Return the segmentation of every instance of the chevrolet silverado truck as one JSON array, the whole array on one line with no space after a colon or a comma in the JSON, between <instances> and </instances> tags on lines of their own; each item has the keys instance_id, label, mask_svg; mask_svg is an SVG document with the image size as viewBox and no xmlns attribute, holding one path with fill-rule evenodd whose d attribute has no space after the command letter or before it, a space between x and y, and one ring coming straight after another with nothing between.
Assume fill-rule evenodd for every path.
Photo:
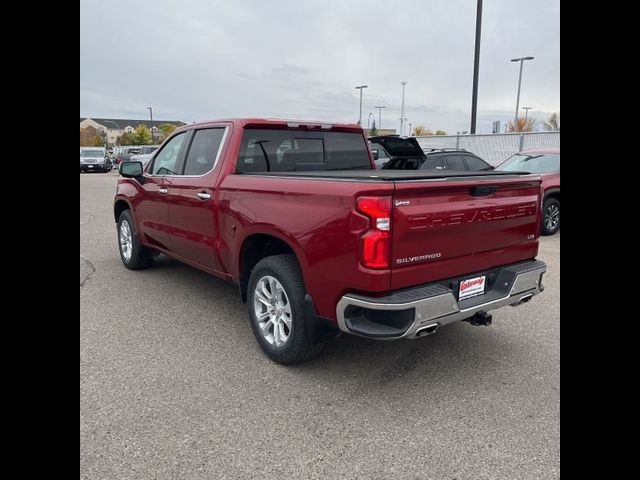
<instances>
[{"instance_id":1,"label":"chevrolet silverado truck","mask_svg":"<svg viewBox=\"0 0 640 480\"><path fill-rule=\"evenodd\" d=\"M376 170L371 150L360 125L261 119L235 119L193 124L180 128L164 141L149 163L122 162L113 207L121 259L126 268L134 270L150 267L157 255L164 254L237 285L257 341L269 358L284 365L302 362L318 353L327 339L343 332L380 340L413 339L435 333L440 328L457 320L485 326L491 323L491 309L522 304L543 291L542 278L547 266L537 259L541 216L541 179L536 175L518 172L500 172Z\"/></svg>"}]
</instances>

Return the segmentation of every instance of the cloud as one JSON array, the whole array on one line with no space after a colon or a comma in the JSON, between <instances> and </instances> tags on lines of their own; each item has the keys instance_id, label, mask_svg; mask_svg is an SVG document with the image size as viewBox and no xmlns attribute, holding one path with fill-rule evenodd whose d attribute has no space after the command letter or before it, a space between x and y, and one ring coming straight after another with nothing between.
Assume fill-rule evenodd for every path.
<instances>
[{"instance_id":1,"label":"cloud","mask_svg":"<svg viewBox=\"0 0 640 480\"><path fill-rule=\"evenodd\" d=\"M81 1L81 116L141 117L150 104L158 116L186 121L250 115L308 118L331 121L357 121L359 110L359 94L354 85L368 84L363 93L363 117L367 118L375 105L387 105L382 114L384 127L399 127L402 79L406 81L405 115L411 123L449 131L468 130L470 119L475 19L475 2L459 0L408 1L392 3L380 0L305 2L277 0L266 2L244 0L226 1L193 0L187 8L173 1L138 2L85 0ZM490 132L492 121L514 116L518 69L509 59L527 54L536 59L525 63L521 101L543 117L559 109L559 0L496 0L484 5L479 86L478 131Z\"/></svg>"}]
</instances>

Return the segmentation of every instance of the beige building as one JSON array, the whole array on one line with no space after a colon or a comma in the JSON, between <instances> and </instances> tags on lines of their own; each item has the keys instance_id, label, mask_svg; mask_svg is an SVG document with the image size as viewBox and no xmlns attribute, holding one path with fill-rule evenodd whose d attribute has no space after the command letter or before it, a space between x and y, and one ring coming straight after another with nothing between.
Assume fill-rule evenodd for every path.
<instances>
[{"instance_id":1,"label":"beige building","mask_svg":"<svg viewBox=\"0 0 640 480\"><path fill-rule=\"evenodd\" d=\"M150 120L122 119L100 118L84 118L80 117L80 130L90 126L94 128L102 135L106 134L107 144L114 145L119 137L125 132L130 133L134 131L138 125L143 124L150 127ZM152 127L156 132L158 126L164 124L171 124L179 127L186 124L180 121L156 120L154 119Z\"/></svg>"}]
</instances>

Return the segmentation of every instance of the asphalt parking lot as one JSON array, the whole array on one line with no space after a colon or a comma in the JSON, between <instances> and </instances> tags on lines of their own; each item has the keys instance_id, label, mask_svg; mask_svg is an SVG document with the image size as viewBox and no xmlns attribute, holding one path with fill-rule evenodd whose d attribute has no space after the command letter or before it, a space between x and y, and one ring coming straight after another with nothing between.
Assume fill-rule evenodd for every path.
<instances>
[{"instance_id":1,"label":"asphalt parking lot","mask_svg":"<svg viewBox=\"0 0 640 480\"><path fill-rule=\"evenodd\" d=\"M81 479L148 479L265 478L555 479L559 477L559 283L560 235L541 238L540 258L548 264L544 293L523 306L495 311L491 327L474 327L464 322L448 326L432 336L412 341L378 342L345 335L330 342L321 357L294 367L281 366L266 359L253 337L245 309L234 286L161 255L150 270L132 272L121 266L111 205L118 174L80 174L80 399Z\"/></svg>"}]
</instances>

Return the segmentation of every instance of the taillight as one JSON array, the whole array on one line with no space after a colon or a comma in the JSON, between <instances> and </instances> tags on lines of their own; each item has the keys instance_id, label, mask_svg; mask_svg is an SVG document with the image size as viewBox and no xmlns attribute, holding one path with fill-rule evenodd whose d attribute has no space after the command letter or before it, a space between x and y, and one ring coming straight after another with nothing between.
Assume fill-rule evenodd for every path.
<instances>
[{"instance_id":1,"label":"taillight","mask_svg":"<svg viewBox=\"0 0 640 480\"><path fill-rule=\"evenodd\" d=\"M360 238L360 245L361 261L362 265L368 268L379 269L389 268L390 244L390 232L391 196L384 197L359 197L356 202L356 210L369 218L369 228Z\"/></svg>"}]
</instances>

